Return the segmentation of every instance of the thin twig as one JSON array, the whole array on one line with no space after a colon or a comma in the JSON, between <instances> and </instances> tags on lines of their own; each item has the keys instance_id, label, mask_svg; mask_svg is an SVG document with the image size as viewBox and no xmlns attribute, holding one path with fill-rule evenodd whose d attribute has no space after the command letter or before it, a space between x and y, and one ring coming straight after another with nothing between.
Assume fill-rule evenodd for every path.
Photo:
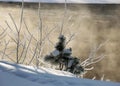
<instances>
[{"instance_id":1,"label":"thin twig","mask_svg":"<svg viewBox=\"0 0 120 86\"><path fill-rule=\"evenodd\" d=\"M67 0L65 0L64 9L64 13L62 23L61 22L60 34L61 36L63 33L63 27L64 25L67 12Z\"/></svg>"},{"instance_id":2,"label":"thin twig","mask_svg":"<svg viewBox=\"0 0 120 86\"><path fill-rule=\"evenodd\" d=\"M4 29L4 28L0 26L3 30L0 34L1 37L6 31L7 29L8 28Z\"/></svg>"},{"instance_id":3,"label":"thin twig","mask_svg":"<svg viewBox=\"0 0 120 86\"><path fill-rule=\"evenodd\" d=\"M23 49L19 58L19 62L20 62L24 52L26 47L26 41L23 46Z\"/></svg>"},{"instance_id":4,"label":"thin twig","mask_svg":"<svg viewBox=\"0 0 120 86\"><path fill-rule=\"evenodd\" d=\"M26 58L29 47L33 36L32 35L29 41L28 45L26 49L25 55L23 59L22 64L23 64Z\"/></svg>"},{"instance_id":5,"label":"thin twig","mask_svg":"<svg viewBox=\"0 0 120 86\"><path fill-rule=\"evenodd\" d=\"M19 30L15 22L13 17L12 16L10 12L9 15L14 25L17 32L19 33Z\"/></svg>"},{"instance_id":6,"label":"thin twig","mask_svg":"<svg viewBox=\"0 0 120 86\"><path fill-rule=\"evenodd\" d=\"M69 39L66 43L65 46L70 42L75 35L76 34L72 34Z\"/></svg>"},{"instance_id":7,"label":"thin twig","mask_svg":"<svg viewBox=\"0 0 120 86\"><path fill-rule=\"evenodd\" d=\"M6 52L7 46L8 48L9 40L7 43L5 40L5 47L3 53L2 58L3 60Z\"/></svg>"},{"instance_id":8,"label":"thin twig","mask_svg":"<svg viewBox=\"0 0 120 86\"><path fill-rule=\"evenodd\" d=\"M42 24L41 11L41 5L39 1L38 15L39 15L39 28L40 38L39 40L41 43L42 39L42 28L43 28Z\"/></svg>"},{"instance_id":9,"label":"thin twig","mask_svg":"<svg viewBox=\"0 0 120 86\"><path fill-rule=\"evenodd\" d=\"M17 41L12 37L8 34L8 35L17 45Z\"/></svg>"},{"instance_id":10,"label":"thin twig","mask_svg":"<svg viewBox=\"0 0 120 86\"><path fill-rule=\"evenodd\" d=\"M9 59L13 62L15 63L15 61L6 54L3 55L8 57L8 59ZM2 51L1 53L3 53Z\"/></svg>"},{"instance_id":11,"label":"thin twig","mask_svg":"<svg viewBox=\"0 0 120 86\"><path fill-rule=\"evenodd\" d=\"M24 0L22 0L22 4L21 11L20 22L19 33L21 30L23 20L23 16L24 8Z\"/></svg>"},{"instance_id":12,"label":"thin twig","mask_svg":"<svg viewBox=\"0 0 120 86\"><path fill-rule=\"evenodd\" d=\"M10 26L6 20L5 22L6 24L11 31L13 31L11 27Z\"/></svg>"},{"instance_id":13,"label":"thin twig","mask_svg":"<svg viewBox=\"0 0 120 86\"><path fill-rule=\"evenodd\" d=\"M0 36L0 40L4 38L6 38L4 37L8 34L3 34L5 35Z\"/></svg>"},{"instance_id":14,"label":"thin twig","mask_svg":"<svg viewBox=\"0 0 120 86\"><path fill-rule=\"evenodd\" d=\"M102 60L106 55L102 54L100 56L96 57L96 54L101 47L105 45L108 41L109 40L105 41L105 42L100 44L100 45L96 47L92 50L91 51L89 56L86 60L81 63L82 66L85 67L89 66L90 65L98 62Z\"/></svg>"},{"instance_id":15,"label":"thin twig","mask_svg":"<svg viewBox=\"0 0 120 86\"><path fill-rule=\"evenodd\" d=\"M34 58L36 54L37 46L38 48L38 43L37 43L33 54L32 58L29 62L28 65L30 65Z\"/></svg>"},{"instance_id":16,"label":"thin twig","mask_svg":"<svg viewBox=\"0 0 120 86\"><path fill-rule=\"evenodd\" d=\"M26 28L26 29L30 36L33 36L33 38L36 42L37 40L33 35L33 33L32 35L28 28L28 27L26 23L24 18L23 20L24 24Z\"/></svg>"},{"instance_id":17,"label":"thin twig","mask_svg":"<svg viewBox=\"0 0 120 86\"><path fill-rule=\"evenodd\" d=\"M10 13L9 14L9 15L14 25L17 32L17 38L16 51L16 62L19 63L19 49L20 37L20 31L17 26L14 20L14 19Z\"/></svg>"}]
</instances>

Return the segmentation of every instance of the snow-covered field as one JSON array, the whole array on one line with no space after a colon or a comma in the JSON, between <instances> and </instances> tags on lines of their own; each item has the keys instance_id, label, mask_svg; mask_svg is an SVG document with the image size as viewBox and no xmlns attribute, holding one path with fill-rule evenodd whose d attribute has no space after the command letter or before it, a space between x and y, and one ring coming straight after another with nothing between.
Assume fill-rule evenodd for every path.
<instances>
[{"instance_id":1,"label":"snow-covered field","mask_svg":"<svg viewBox=\"0 0 120 86\"><path fill-rule=\"evenodd\" d=\"M11 63L1 61L0 64L0 86L120 86L120 83L107 82L103 81L94 80L84 79L76 78L73 74L63 71L56 70L48 68L44 68L42 67L38 69L35 69L37 68L31 66L19 65Z\"/></svg>"},{"instance_id":2,"label":"snow-covered field","mask_svg":"<svg viewBox=\"0 0 120 86\"><path fill-rule=\"evenodd\" d=\"M120 3L120 0L67 0L68 3ZM40 2L53 3L64 3L66 1L64 0L24 0L26 2L39 2L40 1ZM17 2L15 1L20 2L23 0L1 0L0 0L1 1L10 1Z\"/></svg>"}]
</instances>

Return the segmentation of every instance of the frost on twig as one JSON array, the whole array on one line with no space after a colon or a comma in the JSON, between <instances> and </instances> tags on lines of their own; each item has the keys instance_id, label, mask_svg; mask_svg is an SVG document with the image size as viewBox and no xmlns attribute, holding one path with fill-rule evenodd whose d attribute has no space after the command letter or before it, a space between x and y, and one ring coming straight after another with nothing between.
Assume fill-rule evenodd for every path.
<instances>
[{"instance_id":1,"label":"frost on twig","mask_svg":"<svg viewBox=\"0 0 120 86\"><path fill-rule=\"evenodd\" d=\"M106 55L102 54L98 56L96 56L96 54L100 49L101 47L105 45L108 41L109 40L105 41L105 42L100 44L99 46L95 47L93 48L95 49L92 49L87 59L82 62L81 63L82 66L87 70L92 70L93 68L94 67L88 68L87 67L102 60Z\"/></svg>"},{"instance_id":2,"label":"frost on twig","mask_svg":"<svg viewBox=\"0 0 120 86\"><path fill-rule=\"evenodd\" d=\"M21 42L21 37L20 39L22 26L23 16L24 2L24 0L22 0L22 4L21 13L20 20L19 24L20 22L19 26L19 28L17 24L17 23L13 17L11 13L9 13L9 16L14 26L15 30L15 32L13 29L7 21L5 21L6 24L10 30L11 31L9 35L8 33L8 35L16 45L16 63L19 63L20 57L20 55L19 55L21 51L20 50L20 46L22 45ZM10 35L11 33L15 36L14 37Z\"/></svg>"}]
</instances>

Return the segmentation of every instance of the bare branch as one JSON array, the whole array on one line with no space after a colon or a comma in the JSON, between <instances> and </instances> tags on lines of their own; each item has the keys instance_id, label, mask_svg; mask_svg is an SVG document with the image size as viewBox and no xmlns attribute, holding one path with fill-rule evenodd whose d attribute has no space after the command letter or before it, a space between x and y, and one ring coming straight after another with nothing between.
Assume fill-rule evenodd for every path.
<instances>
[{"instance_id":1,"label":"bare branch","mask_svg":"<svg viewBox=\"0 0 120 86\"><path fill-rule=\"evenodd\" d=\"M33 36L31 36L31 37L28 44L25 54L25 55L23 59L22 63L24 63L25 60L27 55L28 49L29 47Z\"/></svg>"},{"instance_id":2,"label":"bare branch","mask_svg":"<svg viewBox=\"0 0 120 86\"><path fill-rule=\"evenodd\" d=\"M72 34L69 39L66 43L65 46L70 42L75 35L76 34Z\"/></svg>"},{"instance_id":3,"label":"bare branch","mask_svg":"<svg viewBox=\"0 0 120 86\"><path fill-rule=\"evenodd\" d=\"M2 39L7 35L6 32L7 28L5 28L0 25L0 26L2 29L3 30L0 34L0 39Z\"/></svg>"},{"instance_id":4,"label":"bare branch","mask_svg":"<svg viewBox=\"0 0 120 86\"><path fill-rule=\"evenodd\" d=\"M0 39L2 39L8 34L5 34L1 36Z\"/></svg>"},{"instance_id":5,"label":"bare branch","mask_svg":"<svg viewBox=\"0 0 120 86\"><path fill-rule=\"evenodd\" d=\"M8 34L8 35L17 45L17 41L12 37Z\"/></svg>"},{"instance_id":6,"label":"bare branch","mask_svg":"<svg viewBox=\"0 0 120 86\"><path fill-rule=\"evenodd\" d=\"M49 38L48 36L48 41L54 46L55 45Z\"/></svg>"},{"instance_id":7,"label":"bare branch","mask_svg":"<svg viewBox=\"0 0 120 86\"><path fill-rule=\"evenodd\" d=\"M42 40L41 42L45 41L45 40L52 32L53 31L55 30L56 26L50 30Z\"/></svg>"},{"instance_id":8,"label":"bare branch","mask_svg":"<svg viewBox=\"0 0 120 86\"><path fill-rule=\"evenodd\" d=\"M32 58L28 64L29 65L30 65L34 58L35 57L38 45L38 43L37 43L33 54Z\"/></svg>"},{"instance_id":9,"label":"bare branch","mask_svg":"<svg viewBox=\"0 0 120 86\"><path fill-rule=\"evenodd\" d=\"M10 26L6 20L5 22L6 24L11 31L13 31L11 27Z\"/></svg>"},{"instance_id":10,"label":"bare branch","mask_svg":"<svg viewBox=\"0 0 120 86\"><path fill-rule=\"evenodd\" d=\"M40 36L38 37L40 37L39 41L42 41L42 27L43 29L42 23L41 12L40 13L41 9L40 6L41 8L40 1L39 3L38 13L39 17L39 30Z\"/></svg>"},{"instance_id":11,"label":"bare branch","mask_svg":"<svg viewBox=\"0 0 120 86\"><path fill-rule=\"evenodd\" d=\"M0 24L0 27L4 30L0 33L0 37L1 36L6 32L7 28L5 30Z\"/></svg>"},{"instance_id":12,"label":"bare branch","mask_svg":"<svg viewBox=\"0 0 120 86\"><path fill-rule=\"evenodd\" d=\"M95 68L93 67L89 67L91 68L84 68L85 71L92 70Z\"/></svg>"},{"instance_id":13,"label":"bare branch","mask_svg":"<svg viewBox=\"0 0 120 86\"><path fill-rule=\"evenodd\" d=\"M21 54L19 58L19 63L21 59L25 50L26 46L26 41L23 46L22 44L23 48Z\"/></svg>"},{"instance_id":14,"label":"bare branch","mask_svg":"<svg viewBox=\"0 0 120 86\"><path fill-rule=\"evenodd\" d=\"M0 53L4 53L4 57L5 56L13 62L15 62L12 58L8 57L10 56L8 55L3 52Z\"/></svg>"},{"instance_id":15,"label":"bare branch","mask_svg":"<svg viewBox=\"0 0 120 86\"><path fill-rule=\"evenodd\" d=\"M96 54L100 48L108 42L108 40L106 41L98 46L99 47L96 47L91 51L89 56L86 60L81 63L82 66L85 67L89 66L90 65L98 62L102 60L106 55L102 54L101 55L96 57Z\"/></svg>"},{"instance_id":16,"label":"bare branch","mask_svg":"<svg viewBox=\"0 0 120 86\"><path fill-rule=\"evenodd\" d=\"M5 47L3 51L2 59L4 59L4 58L6 51L7 47L9 43L9 40L7 43L5 40Z\"/></svg>"},{"instance_id":17,"label":"bare branch","mask_svg":"<svg viewBox=\"0 0 120 86\"><path fill-rule=\"evenodd\" d=\"M21 11L20 22L19 33L21 30L23 20L23 16L24 6L24 0L22 0L22 4Z\"/></svg>"},{"instance_id":18,"label":"bare branch","mask_svg":"<svg viewBox=\"0 0 120 86\"><path fill-rule=\"evenodd\" d=\"M63 27L64 25L67 12L67 0L65 0L64 9L65 7L64 12L63 19L61 23L60 34L61 36L63 33Z\"/></svg>"},{"instance_id":19,"label":"bare branch","mask_svg":"<svg viewBox=\"0 0 120 86\"><path fill-rule=\"evenodd\" d=\"M30 36L33 36L33 39L36 41L38 40L32 35L34 34L30 34L32 33L30 32L26 23L24 19L23 20L24 24L26 28L26 29Z\"/></svg>"},{"instance_id":20,"label":"bare branch","mask_svg":"<svg viewBox=\"0 0 120 86\"><path fill-rule=\"evenodd\" d=\"M9 14L9 15L14 25L17 32L19 33L19 30L14 20L14 19L10 13Z\"/></svg>"}]
</instances>

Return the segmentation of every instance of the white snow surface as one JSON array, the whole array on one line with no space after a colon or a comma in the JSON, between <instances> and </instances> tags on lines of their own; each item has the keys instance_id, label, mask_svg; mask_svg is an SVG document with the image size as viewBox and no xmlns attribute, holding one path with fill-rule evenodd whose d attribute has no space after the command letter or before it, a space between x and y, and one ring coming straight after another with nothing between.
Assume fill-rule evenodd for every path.
<instances>
[{"instance_id":1,"label":"white snow surface","mask_svg":"<svg viewBox=\"0 0 120 86\"><path fill-rule=\"evenodd\" d=\"M61 53L57 50L54 50L51 54L56 57L57 56Z\"/></svg>"},{"instance_id":2,"label":"white snow surface","mask_svg":"<svg viewBox=\"0 0 120 86\"><path fill-rule=\"evenodd\" d=\"M63 71L56 70L48 68L42 68L44 67L38 68L40 69L31 66L27 66L18 64L15 64L3 61L0 61L0 86L120 86L120 83L110 82L101 81L95 80L86 79L76 78L73 74Z\"/></svg>"},{"instance_id":3,"label":"white snow surface","mask_svg":"<svg viewBox=\"0 0 120 86\"><path fill-rule=\"evenodd\" d=\"M112 3L118 4L119 2L120 4L120 0L67 0L67 3L109 3L107 4ZM26 2L38 2L51 3L64 3L66 1L64 0L24 0ZM8 1L17 2L21 2L22 0L0 0L1 1Z\"/></svg>"},{"instance_id":4,"label":"white snow surface","mask_svg":"<svg viewBox=\"0 0 120 86\"><path fill-rule=\"evenodd\" d=\"M57 56L61 53L57 50L53 50L55 51L51 52L52 55L56 57ZM71 54L71 53L70 49L64 49L63 52L63 54Z\"/></svg>"}]
</instances>

